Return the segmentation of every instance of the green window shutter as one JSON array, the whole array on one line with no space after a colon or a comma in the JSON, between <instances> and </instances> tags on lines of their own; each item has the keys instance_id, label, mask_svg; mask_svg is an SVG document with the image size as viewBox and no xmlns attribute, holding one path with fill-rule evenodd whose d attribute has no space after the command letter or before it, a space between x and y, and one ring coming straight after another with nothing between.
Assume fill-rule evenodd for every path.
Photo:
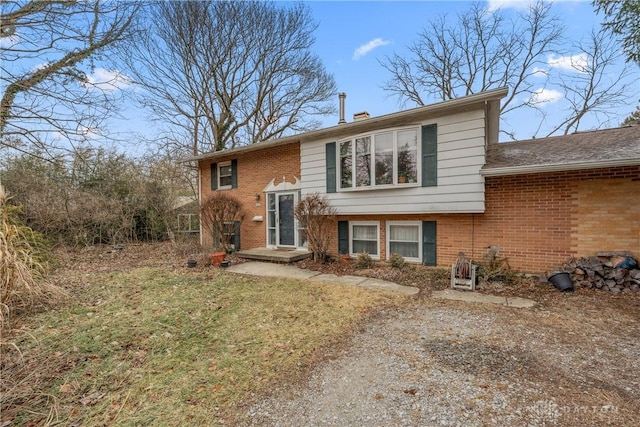
<instances>
[{"instance_id":1,"label":"green window shutter","mask_svg":"<svg viewBox=\"0 0 640 427\"><path fill-rule=\"evenodd\" d=\"M234 249L236 252L240 250L240 241L241 243L240 236L240 221L234 221L234 237L233 239Z\"/></svg>"},{"instance_id":2,"label":"green window shutter","mask_svg":"<svg viewBox=\"0 0 640 427\"><path fill-rule=\"evenodd\" d=\"M217 189L217 163L213 163L210 165L211 171L211 189L212 191Z\"/></svg>"},{"instance_id":3,"label":"green window shutter","mask_svg":"<svg viewBox=\"0 0 640 427\"><path fill-rule=\"evenodd\" d=\"M422 221L422 249L423 251L422 256L423 260L422 261L423 265L432 266L437 266L437 256L436 252L437 246L436 221Z\"/></svg>"},{"instance_id":4,"label":"green window shutter","mask_svg":"<svg viewBox=\"0 0 640 427\"><path fill-rule=\"evenodd\" d=\"M236 161L235 159L231 161L231 170L232 168L231 184L232 188L237 188L237 159Z\"/></svg>"},{"instance_id":5,"label":"green window shutter","mask_svg":"<svg viewBox=\"0 0 640 427\"><path fill-rule=\"evenodd\" d=\"M338 221L338 249L340 254L349 254L349 221Z\"/></svg>"},{"instance_id":6,"label":"green window shutter","mask_svg":"<svg viewBox=\"0 0 640 427\"><path fill-rule=\"evenodd\" d=\"M326 143L326 193L336 193L336 142Z\"/></svg>"},{"instance_id":7,"label":"green window shutter","mask_svg":"<svg viewBox=\"0 0 640 427\"><path fill-rule=\"evenodd\" d=\"M437 186L437 125L433 124L422 126L422 147L421 145L422 153L422 187L433 186Z\"/></svg>"}]
</instances>

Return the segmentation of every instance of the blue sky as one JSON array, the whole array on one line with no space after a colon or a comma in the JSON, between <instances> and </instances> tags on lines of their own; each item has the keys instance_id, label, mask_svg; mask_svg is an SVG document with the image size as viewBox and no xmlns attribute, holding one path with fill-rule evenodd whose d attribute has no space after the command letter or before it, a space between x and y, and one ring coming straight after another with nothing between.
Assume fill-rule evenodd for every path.
<instances>
[{"instance_id":1,"label":"blue sky","mask_svg":"<svg viewBox=\"0 0 640 427\"><path fill-rule=\"evenodd\" d=\"M339 91L347 93L346 106L346 116L348 120L355 112L366 111L375 116L394 112L403 108L396 97L391 97L380 86L391 77L389 72L379 65L379 61L395 53L405 54L408 45L415 41L429 19L446 14L453 16L469 8L471 2L463 1L349 1L309 1L309 5L315 18L320 22L316 33L318 53L329 71L335 75ZM602 16L597 16L590 1L555 1L552 8L565 21L567 46L585 36L594 28L598 29ZM601 120L604 127L614 127L637 107L640 95L640 69L634 65L632 76L636 81L627 103L619 106L617 117L609 121L602 117L585 122L584 129L598 126ZM529 116L514 116L509 124L516 129L518 139L527 139L535 133L537 125ZM544 106L551 117L562 113L562 94L549 86L546 91L540 93L540 97L551 100ZM488 7L494 9L500 7L506 13L514 13L526 7L528 1L518 0L496 0L488 2ZM549 58L550 66L561 72L571 72L562 68L568 58L556 56ZM337 123L337 118L328 118L323 122L329 126Z\"/></svg>"},{"instance_id":2,"label":"blue sky","mask_svg":"<svg viewBox=\"0 0 640 427\"><path fill-rule=\"evenodd\" d=\"M403 107L398 98L391 96L380 87L390 78L390 73L378 63L394 53L406 54L408 45L417 40L419 34L430 19L447 14L451 16L469 9L471 3L467 1L424 1L306 1L317 24L315 51L320 57L328 71L334 75L339 92L346 92L346 117L349 122L355 112L367 111L375 117L415 106L410 104ZM583 37L594 28L599 29L601 17L597 16L590 1L567 1L555 0L552 9L562 19L567 30L565 34L567 46ZM145 119L147 113L127 103L122 115L127 119L109 121L108 133L126 141L136 141L136 132L150 136L155 126ZM621 103L610 111L610 120L602 116L585 122L582 130L597 127L615 127L637 107L640 95L640 68L633 65L631 79L635 79L627 101ZM527 115L514 115L508 125L515 130L518 139L526 139L535 134L539 119L533 119L530 111ZM116 92L134 90L125 77L113 78L113 73L99 67L89 78L95 84L104 81L111 81L111 86L102 88ZM552 87L548 87L538 95L548 101L544 108L550 117L563 116L563 94ZM486 3L490 9L503 8L504 13L516 13L526 7L528 0L492 0ZM567 57L549 57L548 67L558 74L575 72L566 69ZM339 121L337 116L323 118L323 126L333 126ZM6 39L0 39L0 43L12 43ZM100 131L95 131L95 139L99 139ZM86 130L90 135L95 130ZM336 93L335 103L337 107L338 101Z\"/></svg>"}]
</instances>

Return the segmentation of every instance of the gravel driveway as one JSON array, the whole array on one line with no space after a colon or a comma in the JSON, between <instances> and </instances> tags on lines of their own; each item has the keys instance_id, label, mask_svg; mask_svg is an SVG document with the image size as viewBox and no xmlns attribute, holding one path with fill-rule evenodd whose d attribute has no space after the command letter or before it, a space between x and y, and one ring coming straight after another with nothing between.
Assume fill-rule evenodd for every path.
<instances>
[{"instance_id":1,"label":"gravel driveway","mask_svg":"<svg viewBox=\"0 0 640 427\"><path fill-rule=\"evenodd\" d=\"M365 325L341 349L332 351L328 360L318 365L302 383L281 386L246 410L243 425L262 426L599 426L640 426L640 364L639 299L604 301L596 294L585 296L577 295L563 296L529 310L490 305L425 300L408 309L382 312Z\"/></svg>"}]
</instances>

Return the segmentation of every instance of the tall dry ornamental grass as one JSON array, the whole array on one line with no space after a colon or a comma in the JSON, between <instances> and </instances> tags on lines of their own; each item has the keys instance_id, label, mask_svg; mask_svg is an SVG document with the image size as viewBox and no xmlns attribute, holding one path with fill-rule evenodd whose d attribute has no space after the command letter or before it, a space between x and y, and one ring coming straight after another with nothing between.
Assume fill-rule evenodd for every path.
<instances>
[{"instance_id":1,"label":"tall dry ornamental grass","mask_svg":"<svg viewBox=\"0 0 640 427\"><path fill-rule=\"evenodd\" d=\"M16 208L8 204L9 197L2 185L0 185L0 328L6 326L9 314L17 309L26 309L36 304L53 301L64 293L60 288L45 281L46 270L45 266L39 262L32 245L36 234L30 228L21 224L16 217Z\"/></svg>"}]
</instances>

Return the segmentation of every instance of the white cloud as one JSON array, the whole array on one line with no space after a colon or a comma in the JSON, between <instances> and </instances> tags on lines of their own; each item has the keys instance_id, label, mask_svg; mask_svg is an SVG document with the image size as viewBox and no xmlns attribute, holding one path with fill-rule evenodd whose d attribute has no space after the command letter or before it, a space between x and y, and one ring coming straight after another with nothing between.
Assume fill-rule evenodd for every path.
<instances>
[{"instance_id":1,"label":"white cloud","mask_svg":"<svg viewBox=\"0 0 640 427\"><path fill-rule=\"evenodd\" d=\"M557 90L541 88L533 92L529 98L528 103L534 106L540 106L544 104L548 104L556 102L562 98L563 98L563 94Z\"/></svg>"},{"instance_id":2,"label":"white cloud","mask_svg":"<svg viewBox=\"0 0 640 427\"><path fill-rule=\"evenodd\" d=\"M382 39L383 38L376 38L360 46L354 51L353 60L356 60L372 51L374 49L378 47L390 44L390 42Z\"/></svg>"},{"instance_id":3,"label":"white cloud","mask_svg":"<svg viewBox=\"0 0 640 427\"><path fill-rule=\"evenodd\" d=\"M19 44L21 40L19 36L15 34L12 35L4 37L0 37L0 49L10 49L14 47L15 45Z\"/></svg>"},{"instance_id":4,"label":"white cloud","mask_svg":"<svg viewBox=\"0 0 640 427\"><path fill-rule=\"evenodd\" d=\"M488 0L488 11L494 11L503 8L526 9L533 2L530 0Z\"/></svg>"},{"instance_id":5,"label":"white cloud","mask_svg":"<svg viewBox=\"0 0 640 427\"><path fill-rule=\"evenodd\" d=\"M75 130L67 134L60 131L54 131L49 134L52 139L59 142L61 141L64 142L72 141L77 142L80 140L95 140L100 138L103 136L101 130L98 128L91 128L83 125L79 125Z\"/></svg>"},{"instance_id":6,"label":"white cloud","mask_svg":"<svg viewBox=\"0 0 640 427\"><path fill-rule=\"evenodd\" d=\"M87 74L87 82L82 84L88 88L96 88L107 91L113 91L127 88L132 84L130 78L122 74L118 71L101 68L96 68L92 74Z\"/></svg>"},{"instance_id":7,"label":"white cloud","mask_svg":"<svg viewBox=\"0 0 640 427\"><path fill-rule=\"evenodd\" d=\"M102 136L99 129L97 128L91 128L84 126L80 126L77 130L79 135L87 139L96 139L101 137Z\"/></svg>"},{"instance_id":8,"label":"white cloud","mask_svg":"<svg viewBox=\"0 0 640 427\"><path fill-rule=\"evenodd\" d=\"M550 67L555 68L562 70L583 73L585 73L587 69L589 63L589 59L587 55L583 53L578 55L568 56L562 56L548 55L547 63Z\"/></svg>"}]
</instances>

